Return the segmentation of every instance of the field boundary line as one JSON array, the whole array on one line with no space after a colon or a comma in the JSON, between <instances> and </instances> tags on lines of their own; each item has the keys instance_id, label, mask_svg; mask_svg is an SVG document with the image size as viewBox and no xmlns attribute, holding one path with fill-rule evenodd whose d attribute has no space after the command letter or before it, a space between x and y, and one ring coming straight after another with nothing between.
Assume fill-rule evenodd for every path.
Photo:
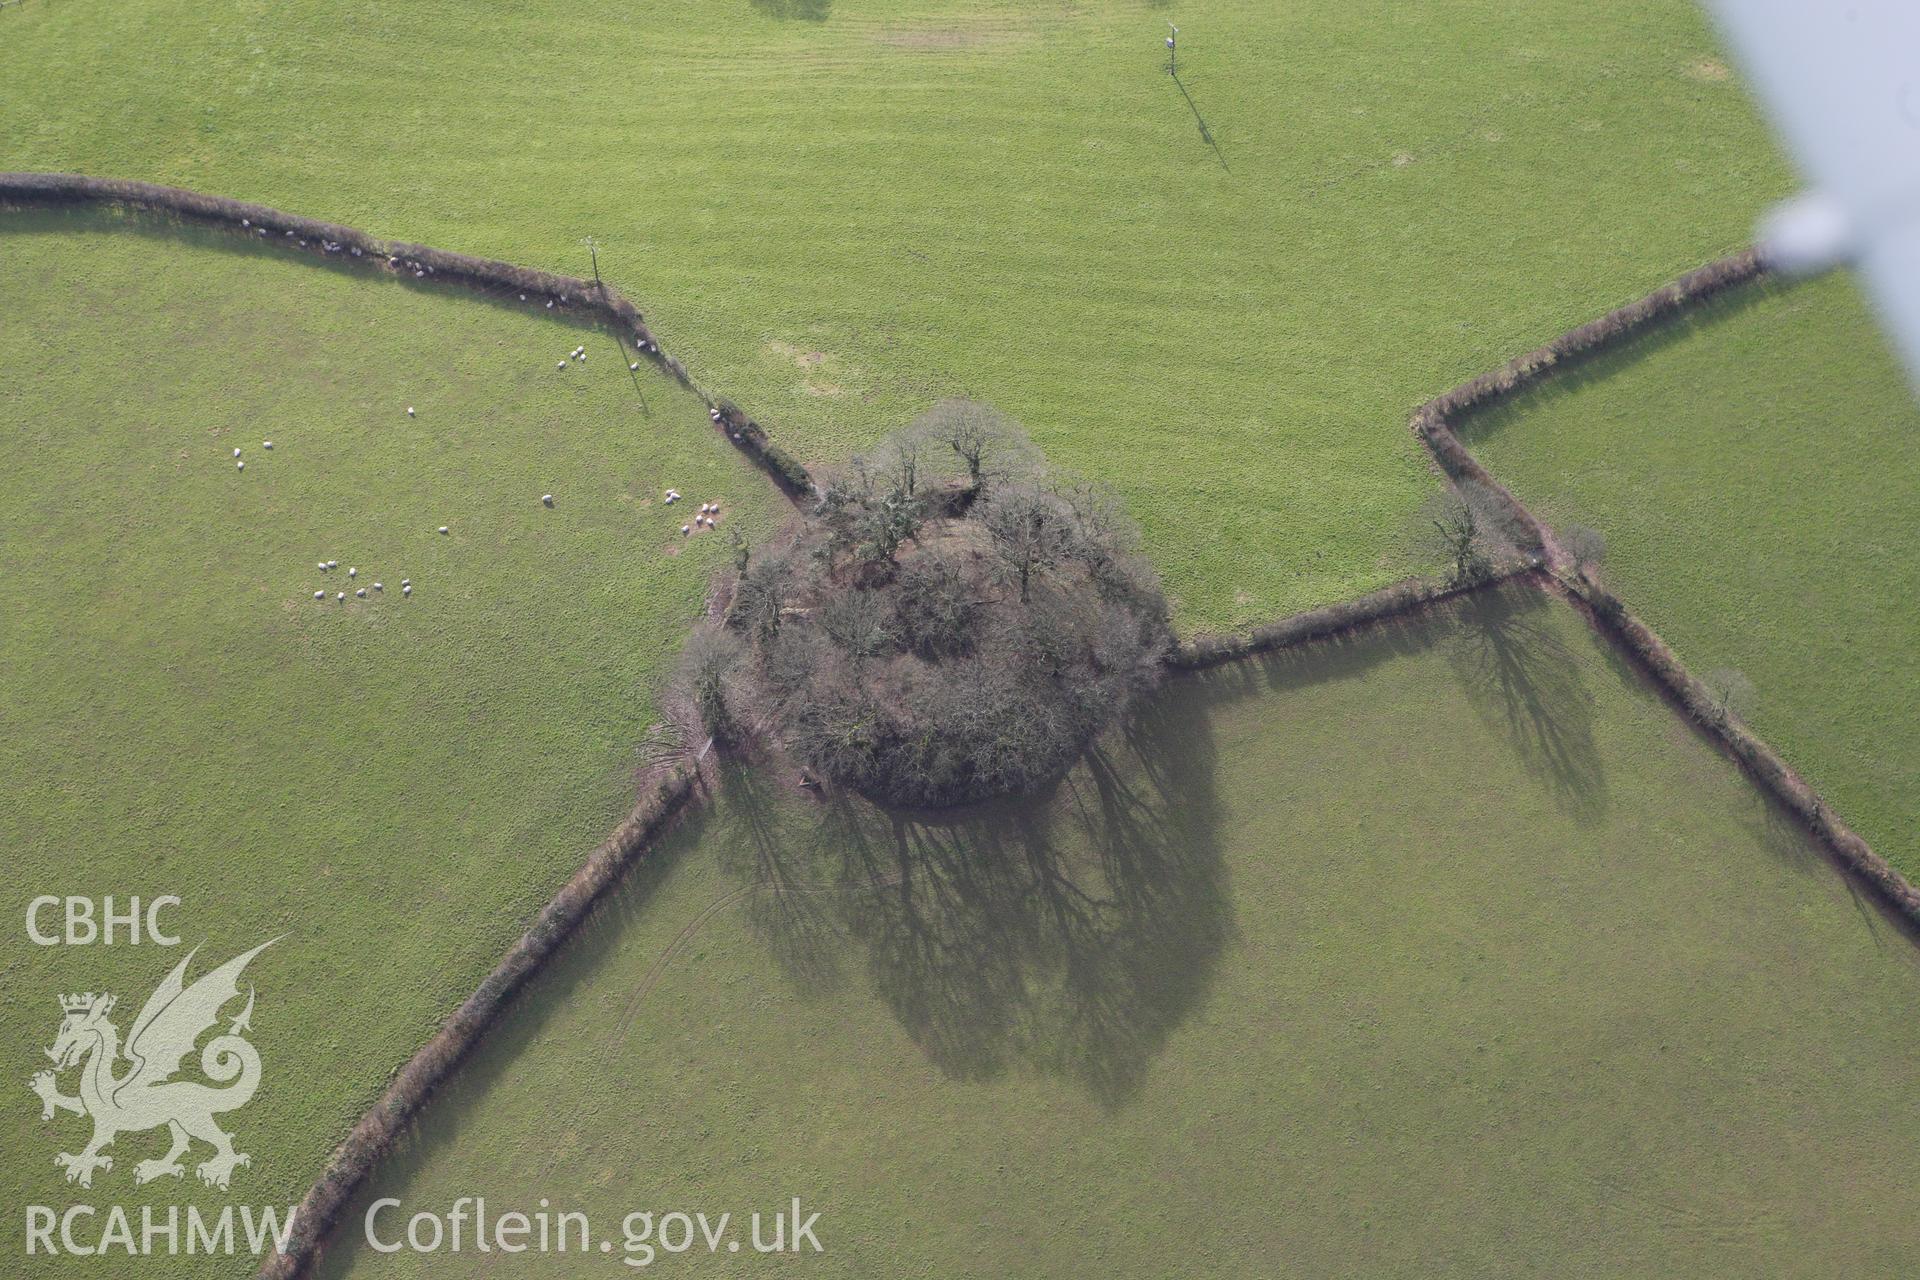
<instances>
[{"instance_id":1,"label":"field boundary line","mask_svg":"<svg viewBox=\"0 0 1920 1280\"><path fill-rule=\"evenodd\" d=\"M1409 424L1456 491L1474 484L1505 513L1527 552L1538 558L1549 581L1565 591L1598 632L1656 685L1679 712L1730 754L1759 788L1794 815L1843 871L1864 882L1920 938L1920 891L1862 838L1772 746L1719 704L1658 633L1563 553L1548 526L1480 464L1460 440L1454 424L1464 414L1534 386L1563 367L1682 314L1731 289L1763 281L1769 273L1751 248L1713 261L1636 300L1431 399L1416 409Z\"/></svg>"},{"instance_id":2,"label":"field boundary line","mask_svg":"<svg viewBox=\"0 0 1920 1280\"><path fill-rule=\"evenodd\" d=\"M1173 671L1196 671L1265 653L1333 638L1424 610L1439 603L1532 576L1541 566L1541 561L1530 557L1524 563L1508 566L1468 582L1442 583L1415 577L1348 599L1298 613L1230 635L1202 633L1176 645L1163 664Z\"/></svg>"},{"instance_id":3,"label":"field boundary line","mask_svg":"<svg viewBox=\"0 0 1920 1280\"><path fill-rule=\"evenodd\" d=\"M573 319L583 314L611 327L707 404L710 422L762 469L787 497L798 502L815 492L807 469L731 401L712 395L692 378L680 361L663 350L636 306L612 285L406 242L385 240L356 229L233 199L137 181L62 174L0 172L0 214L35 209L101 206L210 226L269 245L400 280L469 290L496 301L516 293L536 313L550 309ZM256 1273L265 1280L293 1280L311 1273L346 1206L408 1125L470 1052L525 983L549 962L600 899L688 805L699 776L697 761L660 772L626 818L583 862L469 996L444 1021L437 1032L392 1073L386 1088L331 1153L325 1168L301 1199L284 1252L270 1253Z\"/></svg>"},{"instance_id":4,"label":"field boundary line","mask_svg":"<svg viewBox=\"0 0 1920 1280\"><path fill-rule=\"evenodd\" d=\"M524 984L552 959L593 907L685 809L694 793L698 772L682 763L664 772L616 830L592 852L478 986L446 1020L438 1032L394 1073L387 1087L334 1150L324 1171L301 1199L284 1252L269 1253L256 1274L263 1280L295 1280L310 1273L351 1199L414 1118L462 1062Z\"/></svg>"},{"instance_id":5,"label":"field boundary line","mask_svg":"<svg viewBox=\"0 0 1920 1280\"><path fill-rule=\"evenodd\" d=\"M706 404L710 422L766 473L788 498L797 500L813 494L815 486L806 467L733 402L713 394L694 380L680 360L666 352L634 303L611 284L407 242L382 239L361 230L231 198L139 181L57 173L0 172L0 212L83 206L112 207L215 227L266 245L405 281L464 288L500 302L515 293L536 313L549 310L593 317L634 346L634 358L649 358Z\"/></svg>"}]
</instances>

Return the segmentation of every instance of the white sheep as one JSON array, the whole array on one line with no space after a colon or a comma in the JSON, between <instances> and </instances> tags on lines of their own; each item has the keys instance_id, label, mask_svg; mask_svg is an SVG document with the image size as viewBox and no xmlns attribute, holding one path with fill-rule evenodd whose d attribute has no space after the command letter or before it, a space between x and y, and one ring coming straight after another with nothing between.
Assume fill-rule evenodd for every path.
<instances>
[{"instance_id":1,"label":"white sheep","mask_svg":"<svg viewBox=\"0 0 1920 1280\"><path fill-rule=\"evenodd\" d=\"M377 581L372 584L374 591L384 591L383 584Z\"/></svg>"},{"instance_id":2,"label":"white sheep","mask_svg":"<svg viewBox=\"0 0 1920 1280\"><path fill-rule=\"evenodd\" d=\"M438 533L445 536L449 531L449 526L438 526Z\"/></svg>"},{"instance_id":3,"label":"white sheep","mask_svg":"<svg viewBox=\"0 0 1920 1280\"><path fill-rule=\"evenodd\" d=\"M243 451L237 446L233 451L233 455L235 458L239 458Z\"/></svg>"},{"instance_id":4,"label":"white sheep","mask_svg":"<svg viewBox=\"0 0 1920 1280\"><path fill-rule=\"evenodd\" d=\"M351 579L357 577L357 567L350 567L348 571L348 575Z\"/></svg>"},{"instance_id":5,"label":"white sheep","mask_svg":"<svg viewBox=\"0 0 1920 1280\"><path fill-rule=\"evenodd\" d=\"M680 531L683 536L689 535L691 531L690 525L682 525Z\"/></svg>"},{"instance_id":6,"label":"white sheep","mask_svg":"<svg viewBox=\"0 0 1920 1280\"><path fill-rule=\"evenodd\" d=\"M323 561L324 562L317 562L317 568L322 572L326 571L328 567L327 563Z\"/></svg>"},{"instance_id":7,"label":"white sheep","mask_svg":"<svg viewBox=\"0 0 1920 1280\"><path fill-rule=\"evenodd\" d=\"M403 589L410 587L410 579L403 579L401 584Z\"/></svg>"},{"instance_id":8,"label":"white sheep","mask_svg":"<svg viewBox=\"0 0 1920 1280\"><path fill-rule=\"evenodd\" d=\"M264 450L271 451L274 446L272 440L264 440L262 446Z\"/></svg>"},{"instance_id":9,"label":"white sheep","mask_svg":"<svg viewBox=\"0 0 1920 1280\"><path fill-rule=\"evenodd\" d=\"M344 591L337 593L336 600L343 603L346 597Z\"/></svg>"},{"instance_id":10,"label":"white sheep","mask_svg":"<svg viewBox=\"0 0 1920 1280\"><path fill-rule=\"evenodd\" d=\"M554 499L552 494L544 494L541 500L544 506L551 507L554 505Z\"/></svg>"},{"instance_id":11,"label":"white sheep","mask_svg":"<svg viewBox=\"0 0 1920 1280\"><path fill-rule=\"evenodd\" d=\"M325 595L324 591L316 591L314 594L314 599L318 601L323 600Z\"/></svg>"},{"instance_id":12,"label":"white sheep","mask_svg":"<svg viewBox=\"0 0 1920 1280\"><path fill-rule=\"evenodd\" d=\"M363 587L356 590L355 594L357 598L365 598L367 594L366 588Z\"/></svg>"},{"instance_id":13,"label":"white sheep","mask_svg":"<svg viewBox=\"0 0 1920 1280\"><path fill-rule=\"evenodd\" d=\"M331 559L326 562L326 568L330 570L338 567L338 561Z\"/></svg>"},{"instance_id":14,"label":"white sheep","mask_svg":"<svg viewBox=\"0 0 1920 1280\"><path fill-rule=\"evenodd\" d=\"M566 360L558 361L556 366L558 370L565 370L568 366Z\"/></svg>"},{"instance_id":15,"label":"white sheep","mask_svg":"<svg viewBox=\"0 0 1920 1280\"><path fill-rule=\"evenodd\" d=\"M236 468L239 470L244 470L245 465L245 461L236 462Z\"/></svg>"},{"instance_id":16,"label":"white sheep","mask_svg":"<svg viewBox=\"0 0 1920 1280\"><path fill-rule=\"evenodd\" d=\"M403 586L402 591L403 595L410 596L412 590L411 586Z\"/></svg>"},{"instance_id":17,"label":"white sheep","mask_svg":"<svg viewBox=\"0 0 1920 1280\"><path fill-rule=\"evenodd\" d=\"M406 412L410 418L415 416L415 408L411 405L407 407Z\"/></svg>"},{"instance_id":18,"label":"white sheep","mask_svg":"<svg viewBox=\"0 0 1920 1280\"><path fill-rule=\"evenodd\" d=\"M636 371L639 367L639 363L635 361L629 364L630 371Z\"/></svg>"}]
</instances>

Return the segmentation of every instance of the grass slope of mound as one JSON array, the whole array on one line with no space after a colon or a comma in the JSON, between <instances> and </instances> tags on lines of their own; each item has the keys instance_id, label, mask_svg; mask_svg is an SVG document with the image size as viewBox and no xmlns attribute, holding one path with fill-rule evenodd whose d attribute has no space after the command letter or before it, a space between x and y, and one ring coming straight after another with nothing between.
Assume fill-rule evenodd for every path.
<instances>
[{"instance_id":1,"label":"grass slope of mound","mask_svg":"<svg viewBox=\"0 0 1920 1280\"><path fill-rule=\"evenodd\" d=\"M1355 595L1421 566L1404 528L1433 482L1403 422L1415 403L1744 241L1754 215L1791 183L1691 0L1278 4L1257 0L1075 6L930 0L715 0L665 7L541 0L474 15L443 0L351 0L323 6L136 0L108 7L31 3L11 12L0 50L0 165L141 177L252 199L399 237L583 274L583 234L602 239L601 263L699 377L772 426L810 462L837 461L945 395L973 395L1023 421L1057 465L1121 487L1186 628L1226 628ZM1165 74L1166 20L1182 27L1179 81Z\"/></svg>"},{"instance_id":2,"label":"grass slope of mound","mask_svg":"<svg viewBox=\"0 0 1920 1280\"><path fill-rule=\"evenodd\" d=\"M635 1210L744 1215L801 1200L821 1213L818 1275L1612 1275L1893 1273L1920 1243L1912 1214L1920 1103L1911 1084L1920 965L1912 948L1562 606L1508 593L1348 641L1176 681L1052 799L938 826L790 799L744 773L659 850L427 1114L417 1142L379 1181L385 1239L410 1215L483 1194L490 1209L579 1208L619 1251L621 1216ZM499 1254L376 1255L362 1244L356 1213L326 1276L494 1275ZM572 1255L515 1260L544 1275L599 1266Z\"/></svg>"},{"instance_id":3,"label":"grass slope of mound","mask_svg":"<svg viewBox=\"0 0 1920 1280\"><path fill-rule=\"evenodd\" d=\"M1488 467L1552 524L1586 523L1609 540L1603 575L1700 676L1724 667L1743 671L1756 690L1749 719L1861 834L1909 878L1920 878L1920 654L1914 611L1920 583L1920 410L1851 283L1836 278L1789 289L1752 289L1462 424L1466 441Z\"/></svg>"},{"instance_id":4,"label":"grass slope of mound","mask_svg":"<svg viewBox=\"0 0 1920 1280\"><path fill-rule=\"evenodd\" d=\"M10 1204L291 1202L318 1171L334 1141L633 801L634 749L655 715L654 691L726 550L722 536L679 537L680 516L656 501L665 485L727 503L725 519L770 529L777 503L767 482L710 429L698 400L645 371L646 414L610 337L464 298L350 275L204 233L139 230L104 219L12 214L0 220L0 307L8 331L0 411L9 462L0 484L0 651L0 896L11 915L0 1031L19 1054L18 1096L0 1121L0 1196ZM50 1158L86 1141L80 1117L44 1125L22 1085L59 1023L58 992L115 991L122 1031L186 946L202 945L195 974L275 934L287 935L248 971L260 994L252 1025L267 1069L257 1099L225 1120L255 1161L225 1193L167 1182L136 1191L132 1165L165 1149L165 1132L123 1136L90 1193L63 1186ZM183 898L166 919L185 947L38 948L19 927L29 898L44 893ZM235 1274L231 1261L172 1264L168 1274ZM590 359L559 373L555 361L584 342Z\"/></svg>"}]
</instances>

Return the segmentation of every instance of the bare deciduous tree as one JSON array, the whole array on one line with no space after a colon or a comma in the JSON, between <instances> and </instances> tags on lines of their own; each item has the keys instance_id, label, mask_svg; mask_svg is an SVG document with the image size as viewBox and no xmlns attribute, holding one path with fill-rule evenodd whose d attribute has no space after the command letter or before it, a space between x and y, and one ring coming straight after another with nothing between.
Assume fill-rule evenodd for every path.
<instances>
[{"instance_id":1,"label":"bare deciduous tree","mask_svg":"<svg viewBox=\"0 0 1920 1280\"><path fill-rule=\"evenodd\" d=\"M1733 668L1719 668L1709 672L1703 679L1714 714L1723 722L1735 718L1744 720L1751 714L1757 699L1757 691L1752 681L1740 670Z\"/></svg>"},{"instance_id":2,"label":"bare deciduous tree","mask_svg":"<svg viewBox=\"0 0 1920 1280\"><path fill-rule=\"evenodd\" d=\"M791 555L783 553L761 555L742 568L736 583L733 600L728 612L728 623L753 640L769 640L779 632L786 609L798 583L798 575Z\"/></svg>"},{"instance_id":3,"label":"bare deciduous tree","mask_svg":"<svg viewBox=\"0 0 1920 1280\"><path fill-rule=\"evenodd\" d=\"M932 468L929 455L936 444L924 427L917 424L898 433L887 441L879 453L876 469L890 487L898 490L910 499L917 498L922 484L930 475Z\"/></svg>"},{"instance_id":4,"label":"bare deciduous tree","mask_svg":"<svg viewBox=\"0 0 1920 1280\"><path fill-rule=\"evenodd\" d=\"M945 445L962 464L969 484L977 489L993 478L1010 473L1025 458L1024 436L1010 420L989 405L962 398L951 398L938 402L910 427L906 433Z\"/></svg>"},{"instance_id":5,"label":"bare deciduous tree","mask_svg":"<svg viewBox=\"0 0 1920 1280\"><path fill-rule=\"evenodd\" d=\"M1017 427L980 406L945 401L932 421L918 424L920 446L890 442L834 477L786 550L752 556L737 585L727 625L750 645L740 681L688 678L689 697L731 711L731 723L767 724L809 770L884 801L922 806L954 804L1027 789L1064 770L1105 723L1156 677L1171 637L1154 571L1135 553L1136 533L1112 498L1086 486L1058 492L1008 474L1025 446ZM932 462L950 453L983 490L940 487Z\"/></svg>"},{"instance_id":6,"label":"bare deciduous tree","mask_svg":"<svg viewBox=\"0 0 1920 1280\"><path fill-rule=\"evenodd\" d=\"M1603 562L1606 552L1606 540L1599 531L1581 524L1570 524L1559 536L1560 545L1572 561L1576 572L1583 575Z\"/></svg>"},{"instance_id":7,"label":"bare deciduous tree","mask_svg":"<svg viewBox=\"0 0 1920 1280\"><path fill-rule=\"evenodd\" d=\"M1491 563L1486 550L1486 537L1477 508L1470 502L1456 498L1444 506L1442 513L1431 518L1431 524L1438 534L1443 555L1449 563L1448 582L1455 586L1467 585L1483 580L1491 571Z\"/></svg>"},{"instance_id":8,"label":"bare deciduous tree","mask_svg":"<svg viewBox=\"0 0 1920 1280\"><path fill-rule=\"evenodd\" d=\"M1053 495L1024 484L997 486L983 507L982 520L1000 578L1018 584L1020 602L1031 603L1031 589L1036 576L1047 572L1065 555L1072 544L1073 522L1066 504Z\"/></svg>"},{"instance_id":9,"label":"bare deciduous tree","mask_svg":"<svg viewBox=\"0 0 1920 1280\"><path fill-rule=\"evenodd\" d=\"M717 742L724 743L733 739L737 725L733 714L734 688L745 649L739 639L729 631L708 623L696 628L689 637L683 652L675 683L674 697L688 705L704 732Z\"/></svg>"}]
</instances>

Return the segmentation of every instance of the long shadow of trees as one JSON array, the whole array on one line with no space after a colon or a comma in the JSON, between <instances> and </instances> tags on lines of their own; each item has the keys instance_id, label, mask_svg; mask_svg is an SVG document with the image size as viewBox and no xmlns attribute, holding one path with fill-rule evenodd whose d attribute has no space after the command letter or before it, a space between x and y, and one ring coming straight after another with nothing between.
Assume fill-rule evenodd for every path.
<instances>
[{"instance_id":1,"label":"long shadow of trees","mask_svg":"<svg viewBox=\"0 0 1920 1280\"><path fill-rule=\"evenodd\" d=\"M858 801L830 800L811 836L800 840L773 820L774 795L744 773L726 779L732 801L746 810L731 872L762 889L748 908L752 927L802 992L817 993L839 985L846 959L863 957L872 985L929 1060L951 1078L984 1081L1019 1064L1074 1080L1105 1106L1119 1107L1137 1091L1154 1056L1202 998L1233 928L1219 842L1212 739L1204 711L1173 690L1148 701L1045 797L949 814L887 813Z\"/></svg>"},{"instance_id":2,"label":"long shadow of trees","mask_svg":"<svg viewBox=\"0 0 1920 1280\"><path fill-rule=\"evenodd\" d=\"M1594 701L1581 660L1555 626L1554 603L1528 587L1482 591L1439 613L1169 685L1098 746L1046 796L947 814L885 812L858 800L830 799L804 834L778 817L788 801L752 768L732 769L724 782L736 818L726 857L732 877L753 889L746 906L750 926L803 996L836 991L862 958L869 982L930 1061L952 1079L987 1080L1021 1065L1075 1080L1106 1107L1121 1106L1138 1090L1155 1055L1203 997L1234 929L1222 853L1210 708L1224 697L1358 676L1398 656L1440 644L1478 712L1507 732L1524 767L1580 822L1598 821L1607 809L1607 783L1593 732Z\"/></svg>"},{"instance_id":3,"label":"long shadow of trees","mask_svg":"<svg viewBox=\"0 0 1920 1280\"><path fill-rule=\"evenodd\" d=\"M1585 683L1580 662L1548 620L1555 604L1529 587L1509 586L1476 593L1459 603L1444 643L1471 701L1484 716L1504 725L1516 744L1525 768L1549 787L1562 810L1583 823L1598 821L1608 805L1605 774L1593 735L1594 696Z\"/></svg>"}]
</instances>

